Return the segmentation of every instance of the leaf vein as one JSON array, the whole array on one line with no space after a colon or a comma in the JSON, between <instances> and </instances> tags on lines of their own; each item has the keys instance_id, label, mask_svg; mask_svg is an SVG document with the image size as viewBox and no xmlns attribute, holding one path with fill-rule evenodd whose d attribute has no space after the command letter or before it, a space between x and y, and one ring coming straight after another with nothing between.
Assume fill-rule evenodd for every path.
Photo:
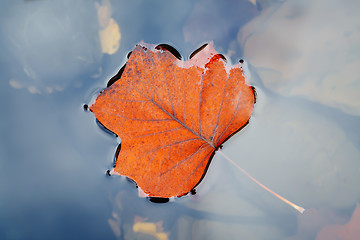
<instances>
[{"instance_id":1,"label":"leaf vein","mask_svg":"<svg viewBox=\"0 0 360 240\"><path fill-rule=\"evenodd\" d=\"M210 153L206 155L205 156L200 162L199 160L199 163L194 170L187 178L183 180L181 185L178 187L181 187L189 180L192 175L194 175L197 170L205 160L209 158L209 154L211 157L211 155L213 152L212 150Z\"/></svg>"},{"instance_id":2,"label":"leaf vein","mask_svg":"<svg viewBox=\"0 0 360 240\"><path fill-rule=\"evenodd\" d=\"M165 145L162 146L148 151L141 155L142 156L137 157L136 161L137 160L138 160L146 155L149 155L147 154L153 153L163 148L167 148L166 147L172 146L183 143L190 141L196 140L200 138L194 138L190 139L184 140L169 144ZM150 161L149 162L145 168L147 169L150 164L151 164L152 160Z\"/></svg>"},{"instance_id":3,"label":"leaf vein","mask_svg":"<svg viewBox=\"0 0 360 240\"><path fill-rule=\"evenodd\" d=\"M179 127L178 127L170 129L163 131L156 132L142 135L135 136L134 138L138 138L152 136L159 134L170 132L183 128L185 127L181 126Z\"/></svg>"},{"instance_id":4,"label":"leaf vein","mask_svg":"<svg viewBox=\"0 0 360 240\"><path fill-rule=\"evenodd\" d=\"M227 130L231 124L235 117L238 111L241 97L242 95L242 93L240 93L238 98L237 101L236 107L234 113L233 111L233 115L230 121L227 125L223 132L220 135L216 144L217 147L218 145L220 140Z\"/></svg>"},{"instance_id":5,"label":"leaf vein","mask_svg":"<svg viewBox=\"0 0 360 240\"><path fill-rule=\"evenodd\" d=\"M111 113L104 111L101 109L99 109L99 111L104 112L107 114L122 118L124 118L128 120L141 121L152 121L150 122L156 121L154 122L159 121L173 121L173 119L144 119L136 118L132 118L125 116L115 113Z\"/></svg>"},{"instance_id":6,"label":"leaf vein","mask_svg":"<svg viewBox=\"0 0 360 240\"><path fill-rule=\"evenodd\" d=\"M217 119L215 127L213 131L212 138L213 139L214 139L219 123L220 116L221 110L222 110L225 97L225 94L227 89L229 77L226 80L225 86L223 91L221 104L217 115Z\"/></svg>"},{"instance_id":7,"label":"leaf vein","mask_svg":"<svg viewBox=\"0 0 360 240\"><path fill-rule=\"evenodd\" d=\"M205 143L203 144L200 146L199 145L199 149L194 152L194 153L187 157L183 160L180 162L179 162L175 165L169 169L161 173L160 172L160 176L161 176L172 170L177 167L181 164L185 163L185 162L191 158L200 151L203 146L207 144Z\"/></svg>"}]
</instances>

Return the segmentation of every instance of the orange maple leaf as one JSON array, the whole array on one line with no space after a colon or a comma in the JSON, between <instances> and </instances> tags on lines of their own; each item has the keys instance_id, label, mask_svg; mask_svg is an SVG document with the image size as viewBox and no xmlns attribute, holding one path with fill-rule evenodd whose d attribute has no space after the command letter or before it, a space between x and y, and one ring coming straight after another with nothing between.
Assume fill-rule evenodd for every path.
<instances>
[{"instance_id":1,"label":"orange maple leaf","mask_svg":"<svg viewBox=\"0 0 360 240\"><path fill-rule=\"evenodd\" d=\"M255 100L254 88L246 84L241 65L228 66L223 56L215 51L212 44L207 45L194 52L188 61L179 60L164 47L141 43L137 45L131 54L119 80L101 92L90 109L95 115L98 121L121 138L121 150L116 159L116 165L114 171L135 181L147 196L165 198L182 196L188 193L201 181L216 150L228 139L247 124L252 113Z\"/></svg>"}]
</instances>

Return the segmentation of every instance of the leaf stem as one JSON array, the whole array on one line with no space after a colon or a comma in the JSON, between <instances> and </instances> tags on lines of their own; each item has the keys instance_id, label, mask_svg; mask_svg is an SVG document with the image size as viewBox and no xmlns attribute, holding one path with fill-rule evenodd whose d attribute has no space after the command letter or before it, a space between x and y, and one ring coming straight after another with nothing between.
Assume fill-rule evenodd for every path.
<instances>
[{"instance_id":1,"label":"leaf stem","mask_svg":"<svg viewBox=\"0 0 360 240\"><path fill-rule=\"evenodd\" d=\"M247 176L253 181L259 185L264 189L270 193L286 203L294 208L301 213L302 213L306 210L305 209L295 204L284 198L278 194L274 192L270 189L261 183L253 177L247 172L239 166L232 160L221 151L219 150L218 152L226 159L238 169Z\"/></svg>"}]
</instances>

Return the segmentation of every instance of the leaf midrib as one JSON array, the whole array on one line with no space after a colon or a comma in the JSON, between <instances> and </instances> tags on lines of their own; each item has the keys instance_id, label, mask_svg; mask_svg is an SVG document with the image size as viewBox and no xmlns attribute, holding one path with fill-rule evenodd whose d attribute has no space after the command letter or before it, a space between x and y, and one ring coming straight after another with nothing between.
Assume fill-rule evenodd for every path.
<instances>
[{"instance_id":1,"label":"leaf midrib","mask_svg":"<svg viewBox=\"0 0 360 240\"><path fill-rule=\"evenodd\" d=\"M194 131L185 124L182 122L180 120L170 113L160 105L156 103L153 99L148 97L140 91L135 87L136 91L140 93L140 94L151 102L159 108L182 126L196 136L205 142L210 146L215 149L216 149L215 145L200 134ZM169 101L170 100L172 107L173 112L174 110L173 105L170 97ZM148 84L149 86L149 87L153 84ZM152 90L151 93L153 94ZM168 88L167 90L169 90ZM168 92L169 94L169 91ZM199 109L200 111L200 108ZM185 118L184 119L185 121Z\"/></svg>"},{"instance_id":2,"label":"leaf midrib","mask_svg":"<svg viewBox=\"0 0 360 240\"><path fill-rule=\"evenodd\" d=\"M184 127L186 129L191 132L191 133L195 135L208 144L213 148L215 149L216 148L214 144L206 139L206 138L200 135L194 131L185 124L182 122L177 118L171 114L165 109L161 106L151 99L148 98L148 100L152 102L154 104L164 112L168 115L174 120ZM147 98L146 95L145 97Z\"/></svg>"}]
</instances>

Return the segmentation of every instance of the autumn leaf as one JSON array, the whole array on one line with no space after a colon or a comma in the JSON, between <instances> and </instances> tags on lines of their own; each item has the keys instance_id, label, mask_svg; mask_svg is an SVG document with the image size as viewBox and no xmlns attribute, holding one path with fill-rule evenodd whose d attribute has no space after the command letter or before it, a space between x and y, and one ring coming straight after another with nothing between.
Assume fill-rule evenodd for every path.
<instances>
[{"instance_id":1,"label":"autumn leaf","mask_svg":"<svg viewBox=\"0 0 360 240\"><path fill-rule=\"evenodd\" d=\"M253 88L246 84L242 68L240 64L232 66L227 65L224 57L216 52L212 43L205 45L193 54L188 61L179 60L180 55L174 49L161 45L157 46L141 43L133 50L123 71L120 79L100 93L95 102L90 108L100 123L121 138L121 150L117 157L114 172L134 180L147 196L165 198L182 196L191 191L202 179L215 152L228 139L247 124L252 113L255 100Z\"/></svg>"}]
</instances>

